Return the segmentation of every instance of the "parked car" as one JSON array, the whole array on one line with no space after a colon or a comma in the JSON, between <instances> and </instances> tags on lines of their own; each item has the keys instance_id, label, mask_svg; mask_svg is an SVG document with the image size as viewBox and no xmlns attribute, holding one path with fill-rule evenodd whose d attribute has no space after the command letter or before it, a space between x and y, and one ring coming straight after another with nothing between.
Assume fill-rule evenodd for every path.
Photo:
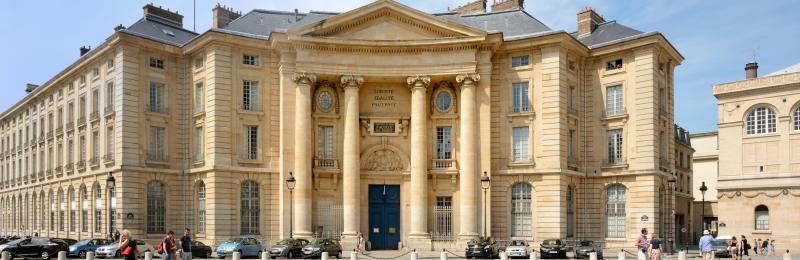
<instances>
[{"instance_id":1,"label":"parked car","mask_svg":"<svg viewBox=\"0 0 800 260\"><path fill-rule=\"evenodd\" d=\"M599 259L603 258L603 254L602 247L598 244L597 244L592 241L588 240L583 240L585 241L580 241L578 246L574 250L575 258L581 258L586 257L588 258L590 253L594 252L597 254L597 258Z\"/></svg>"},{"instance_id":2,"label":"parked car","mask_svg":"<svg viewBox=\"0 0 800 260\"><path fill-rule=\"evenodd\" d=\"M280 241L274 245L269 249L269 254L272 259L279 257L286 257L290 259L301 256L303 247L309 244L309 240L301 239L288 238Z\"/></svg>"},{"instance_id":3,"label":"parked car","mask_svg":"<svg viewBox=\"0 0 800 260\"><path fill-rule=\"evenodd\" d=\"M259 257L262 251L262 247L260 242L256 239L252 237L244 236L238 236L232 238L225 242L219 245L216 249L216 254L218 258L224 258L227 256L232 256L234 252L240 252L242 257Z\"/></svg>"},{"instance_id":4,"label":"parked car","mask_svg":"<svg viewBox=\"0 0 800 260\"><path fill-rule=\"evenodd\" d=\"M190 244L191 248L192 257L194 258L198 258L209 259L212 257L212 249L210 246L206 245L201 242L194 240L192 240Z\"/></svg>"},{"instance_id":5,"label":"parked car","mask_svg":"<svg viewBox=\"0 0 800 260\"><path fill-rule=\"evenodd\" d=\"M76 244L78 241L74 239L64 238L56 238L54 239L59 239L63 241L69 245L70 246Z\"/></svg>"},{"instance_id":6,"label":"parked car","mask_svg":"<svg viewBox=\"0 0 800 260\"><path fill-rule=\"evenodd\" d=\"M730 256L730 252L728 243L731 238L730 236L719 236L713 240L712 243L712 249L714 253L715 257L722 258L729 258Z\"/></svg>"},{"instance_id":7,"label":"parked car","mask_svg":"<svg viewBox=\"0 0 800 260\"><path fill-rule=\"evenodd\" d=\"M95 252L96 257L113 258L121 258L121 252L119 252L119 242L115 242L110 244L103 246L98 247ZM142 240L135 240L137 249L143 256L147 252L153 252L154 256L158 256L157 255L155 248L151 245Z\"/></svg>"},{"instance_id":8,"label":"parked car","mask_svg":"<svg viewBox=\"0 0 800 260\"><path fill-rule=\"evenodd\" d=\"M522 240L512 240L508 245L506 248L506 252L508 257L511 258L528 258L529 256L528 244L526 241Z\"/></svg>"},{"instance_id":9,"label":"parked car","mask_svg":"<svg viewBox=\"0 0 800 260\"><path fill-rule=\"evenodd\" d=\"M328 252L328 255L340 259L342 255L342 250L341 246L337 240L321 238L310 241L307 245L302 248L302 256L305 258L316 258L321 256L322 252Z\"/></svg>"},{"instance_id":10,"label":"parked car","mask_svg":"<svg viewBox=\"0 0 800 260\"><path fill-rule=\"evenodd\" d=\"M69 246L68 257L73 257L86 258L86 252L94 252L98 247L108 245L110 242L106 239L91 238L89 239L85 239L78 242L74 244Z\"/></svg>"},{"instance_id":11,"label":"parked car","mask_svg":"<svg viewBox=\"0 0 800 260\"><path fill-rule=\"evenodd\" d=\"M567 258L566 253L566 247L562 240L558 239L546 239L541 243L540 248L540 254L541 258Z\"/></svg>"},{"instance_id":12,"label":"parked car","mask_svg":"<svg viewBox=\"0 0 800 260\"><path fill-rule=\"evenodd\" d=\"M63 240L44 237L38 237L32 238L28 237L15 240L6 244L0 245L0 252L7 252L11 254L11 258L19 257L27 259L33 258L48 259L52 257L57 257L59 251L66 251L69 247Z\"/></svg>"},{"instance_id":13,"label":"parked car","mask_svg":"<svg viewBox=\"0 0 800 260\"><path fill-rule=\"evenodd\" d=\"M467 259L472 258L493 258L499 256L499 248L496 241L492 238L488 237L479 237L472 240L468 242L467 247L465 251L465 255Z\"/></svg>"}]
</instances>

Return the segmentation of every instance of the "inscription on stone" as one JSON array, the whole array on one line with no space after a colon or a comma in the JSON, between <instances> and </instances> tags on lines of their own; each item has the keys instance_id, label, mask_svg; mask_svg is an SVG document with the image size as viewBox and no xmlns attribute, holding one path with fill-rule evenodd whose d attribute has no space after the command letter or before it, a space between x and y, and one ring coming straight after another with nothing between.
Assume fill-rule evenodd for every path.
<instances>
[{"instance_id":1,"label":"inscription on stone","mask_svg":"<svg viewBox=\"0 0 800 260\"><path fill-rule=\"evenodd\" d=\"M387 134L395 133L395 128L396 124L392 123L374 123L373 126L373 133L380 133L378 134L385 133L389 133Z\"/></svg>"},{"instance_id":2,"label":"inscription on stone","mask_svg":"<svg viewBox=\"0 0 800 260\"><path fill-rule=\"evenodd\" d=\"M395 98L394 90L386 88L375 88L374 93L371 105L374 108L380 110L392 110L397 108L397 101Z\"/></svg>"}]
</instances>

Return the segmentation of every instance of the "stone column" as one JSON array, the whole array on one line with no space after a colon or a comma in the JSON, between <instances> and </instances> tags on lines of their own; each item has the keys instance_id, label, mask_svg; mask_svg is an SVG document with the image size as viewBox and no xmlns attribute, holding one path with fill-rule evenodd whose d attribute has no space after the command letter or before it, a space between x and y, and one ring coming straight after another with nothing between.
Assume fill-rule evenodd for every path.
<instances>
[{"instance_id":1,"label":"stone column","mask_svg":"<svg viewBox=\"0 0 800 260\"><path fill-rule=\"evenodd\" d=\"M459 194L460 238L465 240L473 238L480 235L478 231L478 219L480 215L478 210L479 198L478 182L479 178L477 167L478 158L477 149L478 135L476 95L476 88L475 83L480 80L479 74L461 74L456 77L456 81L461 84L460 91L461 104L460 109L460 138L459 165L460 169L459 176Z\"/></svg>"},{"instance_id":2,"label":"stone column","mask_svg":"<svg viewBox=\"0 0 800 260\"><path fill-rule=\"evenodd\" d=\"M299 72L294 75L293 79L296 84L295 95L295 119L294 176L296 179L296 184L294 192L294 206L293 216L294 228L293 232L295 238L309 238L313 235L312 230L312 181L310 149L311 136L311 85L316 79L316 75L311 73Z\"/></svg>"},{"instance_id":3,"label":"stone column","mask_svg":"<svg viewBox=\"0 0 800 260\"><path fill-rule=\"evenodd\" d=\"M343 226L342 241L353 241L360 227L360 149L359 88L364 82L363 77L350 75L345 75L341 77L341 83L344 90L344 129L343 160L342 165L343 175L342 179L343 185Z\"/></svg>"},{"instance_id":4,"label":"stone column","mask_svg":"<svg viewBox=\"0 0 800 260\"><path fill-rule=\"evenodd\" d=\"M430 235L427 230L427 212L428 182L427 178L428 170L427 141L428 143L427 134L428 128L427 97L426 92L431 80L429 76L413 76L406 79L411 92L411 138L410 170L411 174L410 181L410 209L411 217L410 221L409 246L412 249L423 249L430 250L431 244Z\"/></svg>"}]
</instances>

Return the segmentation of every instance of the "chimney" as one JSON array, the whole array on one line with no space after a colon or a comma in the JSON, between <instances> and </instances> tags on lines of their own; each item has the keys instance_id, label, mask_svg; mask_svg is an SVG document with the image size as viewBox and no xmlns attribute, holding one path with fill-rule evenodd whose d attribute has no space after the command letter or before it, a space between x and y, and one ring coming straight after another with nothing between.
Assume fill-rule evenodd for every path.
<instances>
[{"instance_id":1,"label":"chimney","mask_svg":"<svg viewBox=\"0 0 800 260\"><path fill-rule=\"evenodd\" d=\"M448 6L448 11L455 12L456 12L460 15L478 14L486 12L486 8L487 0L478 0L471 2L461 6L459 6L451 10Z\"/></svg>"},{"instance_id":2,"label":"chimney","mask_svg":"<svg viewBox=\"0 0 800 260\"><path fill-rule=\"evenodd\" d=\"M177 13L177 11L173 12L168 9L164 9L160 6L156 7L152 3L144 6L143 8L144 12L144 16L150 18L154 17L159 19L159 20L167 22L172 24L177 27L182 27L183 16Z\"/></svg>"},{"instance_id":3,"label":"chimney","mask_svg":"<svg viewBox=\"0 0 800 260\"><path fill-rule=\"evenodd\" d=\"M241 12L235 12L232 8L218 4L212 9L213 17L213 28L221 28L226 26L232 21L242 16Z\"/></svg>"},{"instance_id":4,"label":"chimney","mask_svg":"<svg viewBox=\"0 0 800 260\"><path fill-rule=\"evenodd\" d=\"M80 56L82 56L89 52L91 49L91 47L89 46L81 46L80 49Z\"/></svg>"},{"instance_id":5,"label":"chimney","mask_svg":"<svg viewBox=\"0 0 800 260\"><path fill-rule=\"evenodd\" d=\"M600 24L605 22L604 18L598 14L594 8L587 6L582 9L577 15L578 25L578 37L583 36L592 33L598 26Z\"/></svg>"},{"instance_id":6,"label":"chimney","mask_svg":"<svg viewBox=\"0 0 800 260\"><path fill-rule=\"evenodd\" d=\"M491 10L492 12L510 10L516 10L523 9L524 4L524 0L493 0L493 2Z\"/></svg>"},{"instance_id":7,"label":"chimney","mask_svg":"<svg viewBox=\"0 0 800 260\"><path fill-rule=\"evenodd\" d=\"M30 94L32 92L37 88L39 87L39 85L33 84L28 83L27 85L26 83L26 90L25 88L26 93Z\"/></svg>"},{"instance_id":8,"label":"chimney","mask_svg":"<svg viewBox=\"0 0 800 260\"><path fill-rule=\"evenodd\" d=\"M124 30L127 28L121 24L120 24L114 27L114 31L117 31Z\"/></svg>"},{"instance_id":9,"label":"chimney","mask_svg":"<svg viewBox=\"0 0 800 260\"><path fill-rule=\"evenodd\" d=\"M755 61L750 61L745 65L745 69L746 79L753 79L758 77L757 71L758 67L758 63Z\"/></svg>"}]
</instances>

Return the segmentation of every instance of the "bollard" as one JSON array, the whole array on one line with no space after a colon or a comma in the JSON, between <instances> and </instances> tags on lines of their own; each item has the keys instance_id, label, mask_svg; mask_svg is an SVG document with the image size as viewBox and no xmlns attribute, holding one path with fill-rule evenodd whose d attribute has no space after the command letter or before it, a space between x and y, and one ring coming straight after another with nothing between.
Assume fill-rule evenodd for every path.
<instances>
[{"instance_id":1,"label":"bollard","mask_svg":"<svg viewBox=\"0 0 800 260\"><path fill-rule=\"evenodd\" d=\"M88 251L90 252L86 252L86 260L94 260L95 258L95 253L92 251Z\"/></svg>"},{"instance_id":2,"label":"bollard","mask_svg":"<svg viewBox=\"0 0 800 260\"><path fill-rule=\"evenodd\" d=\"M241 258L241 253L239 252L233 252L232 256L232 260L240 260Z\"/></svg>"},{"instance_id":3,"label":"bollard","mask_svg":"<svg viewBox=\"0 0 800 260\"><path fill-rule=\"evenodd\" d=\"M783 256L783 260L792 260L791 254L790 254L789 250L786 250L786 252Z\"/></svg>"},{"instance_id":4,"label":"bollard","mask_svg":"<svg viewBox=\"0 0 800 260\"><path fill-rule=\"evenodd\" d=\"M716 259L716 255L713 251L709 253L711 257L711 260L715 260ZM702 251L701 253L701 258L702 256Z\"/></svg>"},{"instance_id":5,"label":"bollard","mask_svg":"<svg viewBox=\"0 0 800 260\"><path fill-rule=\"evenodd\" d=\"M261 260L268 260L269 258L269 252L267 251L263 252L262 252L261 256Z\"/></svg>"},{"instance_id":6,"label":"bollard","mask_svg":"<svg viewBox=\"0 0 800 260\"><path fill-rule=\"evenodd\" d=\"M500 259L503 260L508 260L508 257L506 252L505 251L501 251L499 255Z\"/></svg>"},{"instance_id":7,"label":"bollard","mask_svg":"<svg viewBox=\"0 0 800 260\"><path fill-rule=\"evenodd\" d=\"M321 255L321 260L328 260L329 258L329 253L327 252L322 252Z\"/></svg>"},{"instance_id":8,"label":"bollard","mask_svg":"<svg viewBox=\"0 0 800 260\"><path fill-rule=\"evenodd\" d=\"M350 259L353 260L357 260L358 258L358 252L355 250L353 250L350 255Z\"/></svg>"},{"instance_id":9,"label":"bollard","mask_svg":"<svg viewBox=\"0 0 800 260\"><path fill-rule=\"evenodd\" d=\"M686 251L682 250L680 250L678 256L678 260L686 260Z\"/></svg>"},{"instance_id":10,"label":"bollard","mask_svg":"<svg viewBox=\"0 0 800 260\"><path fill-rule=\"evenodd\" d=\"M67 252L65 251L59 251L58 254L58 260L66 260L67 258Z\"/></svg>"},{"instance_id":11,"label":"bollard","mask_svg":"<svg viewBox=\"0 0 800 260\"><path fill-rule=\"evenodd\" d=\"M145 255L144 259L147 260L152 260L153 258L153 253L149 251L147 251L146 253L145 251Z\"/></svg>"},{"instance_id":12,"label":"bollard","mask_svg":"<svg viewBox=\"0 0 800 260\"><path fill-rule=\"evenodd\" d=\"M624 250L621 250L618 254L618 260L626 260L626 255Z\"/></svg>"},{"instance_id":13,"label":"bollard","mask_svg":"<svg viewBox=\"0 0 800 260\"><path fill-rule=\"evenodd\" d=\"M2 259L3 260L11 260L10 253L5 251L3 251L1 255Z\"/></svg>"},{"instance_id":14,"label":"bollard","mask_svg":"<svg viewBox=\"0 0 800 260\"><path fill-rule=\"evenodd\" d=\"M441 253L440 254L440 260L447 260L448 258L447 252L443 249Z\"/></svg>"},{"instance_id":15,"label":"bollard","mask_svg":"<svg viewBox=\"0 0 800 260\"><path fill-rule=\"evenodd\" d=\"M530 257L529 255L530 260L537 260L536 252L535 250L531 250Z\"/></svg>"},{"instance_id":16,"label":"bollard","mask_svg":"<svg viewBox=\"0 0 800 260\"><path fill-rule=\"evenodd\" d=\"M410 260L418 260L418 255L416 251L417 250L415 250L411 252L410 255Z\"/></svg>"},{"instance_id":17,"label":"bollard","mask_svg":"<svg viewBox=\"0 0 800 260\"><path fill-rule=\"evenodd\" d=\"M589 255L589 260L595 260L599 259L597 257L597 253L595 252L590 252Z\"/></svg>"}]
</instances>

